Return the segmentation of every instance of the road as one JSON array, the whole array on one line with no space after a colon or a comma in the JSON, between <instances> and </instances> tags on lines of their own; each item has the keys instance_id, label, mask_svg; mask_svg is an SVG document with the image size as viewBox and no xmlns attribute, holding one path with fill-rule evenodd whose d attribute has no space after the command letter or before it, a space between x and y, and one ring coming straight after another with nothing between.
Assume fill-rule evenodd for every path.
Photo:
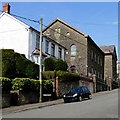
<instances>
[{"instance_id":1,"label":"road","mask_svg":"<svg viewBox=\"0 0 120 120\"><path fill-rule=\"evenodd\" d=\"M83 101L81 102L63 103L64 104L55 105L38 109L29 110L20 112L19 113L9 114L2 117L5 118L118 118L118 90L115 90L111 92L110 93L98 94L92 97L92 99Z\"/></svg>"}]
</instances>

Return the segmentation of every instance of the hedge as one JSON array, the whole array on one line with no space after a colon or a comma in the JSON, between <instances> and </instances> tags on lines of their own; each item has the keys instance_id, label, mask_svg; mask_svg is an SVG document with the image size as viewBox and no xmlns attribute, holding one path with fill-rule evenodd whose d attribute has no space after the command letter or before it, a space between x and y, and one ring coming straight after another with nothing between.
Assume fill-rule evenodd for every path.
<instances>
[{"instance_id":1,"label":"hedge","mask_svg":"<svg viewBox=\"0 0 120 120\"><path fill-rule=\"evenodd\" d=\"M36 64L35 64L29 60L27 59L26 59L25 55L17 53L15 53L16 67L16 77L22 77L22 78L26 77L27 78L38 79L39 71L39 66Z\"/></svg>"},{"instance_id":2,"label":"hedge","mask_svg":"<svg viewBox=\"0 0 120 120\"><path fill-rule=\"evenodd\" d=\"M15 78L12 82L13 86L12 87L13 90L20 90L26 92L31 92L29 91L35 92L39 92L40 86L39 81L37 80L35 80L27 78Z\"/></svg>"},{"instance_id":3,"label":"hedge","mask_svg":"<svg viewBox=\"0 0 120 120\"><path fill-rule=\"evenodd\" d=\"M15 58L14 60L15 57L14 50L10 49L1 49L0 52L2 52L2 61L0 61L1 62L3 63L1 63L2 67L2 76L0 77L14 78L15 76Z\"/></svg>"},{"instance_id":4,"label":"hedge","mask_svg":"<svg viewBox=\"0 0 120 120\"><path fill-rule=\"evenodd\" d=\"M66 71L67 71L68 66L66 61L60 60L62 59L57 59L55 62L55 70L59 71L57 70Z\"/></svg>"},{"instance_id":5,"label":"hedge","mask_svg":"<svg viewBox=\"0 0 120 120\"><path fill-rule=\"evenodd\" d=\"M11 90L12 88L12 84L10 79L9 78L1 77L0 78L0 90L5 91L6 91L6 92Z\"/></svg>"},{"instance_id":6,"label":"hedge","mask_svg":"<svg viewBox=\"0 0 120 120\"><path fill-rule=\"evenodd\" d=\"M40 81L38 80L36 80L28 78L15 78L12 82L13 86L12 87L13 90L20 90L26 92L31 92L29 91L34 92L35 92L39 93L40 89ZM53 91L53 87L52 82L51 80L43 80L42 83L42 88L44 93L49 93Z\"/></svg>"},{"instance_id":7,"label":"hedge","mask_svg":"<svg viewBox=\"0 0 120 120\"><path fill-rule=\"evenodd\" d=\"M67 71L68 66L66 61L64 61L61 59L50 58L46 58L44 62L45 70L46 71L52 71L56 70L56 71L60 70L63 71Z\"/></svg>"},{"instance_id":8,"label":"hedge","mask_svg":"<svg viewBox=\"0 0 120 120\"><path fill-rule=\"evenodd\" d=\"M51 71L55 70L55 59L51 58L46 58L44 61L45 71Z\"/></svg>"},{"instance_id":9,"label":"hedge","mask_svg":"<svg viewBox=\"0 0 120 120\"><path fill-rule=\"evenodd\" d=\"M6 77L12 79L16 78L17 77L27 78L38 79L39 71L39 66L36 64L27 59L24 54L20 54L13 51L15 50L9 49L2 49L1 48L0 53L2 53L2 60L0 62L0 67L2 68L0 72L1 72L0 75L2 77Z\"/></svg>"},{"instance_id":10,"label":"hedge","mask_svg":"<svg viewBox=\"0 0 120 120\"><path fill-rule=\"evenodd\" d=\"M69 72L65 71L56 71L56 75L60 81L76 81L80 80L80 78L79 74ZM42 71L43 78L46 79L54 79L55 73L55 71L44 71L43 73Z\"/></svg>"}]
</instances>

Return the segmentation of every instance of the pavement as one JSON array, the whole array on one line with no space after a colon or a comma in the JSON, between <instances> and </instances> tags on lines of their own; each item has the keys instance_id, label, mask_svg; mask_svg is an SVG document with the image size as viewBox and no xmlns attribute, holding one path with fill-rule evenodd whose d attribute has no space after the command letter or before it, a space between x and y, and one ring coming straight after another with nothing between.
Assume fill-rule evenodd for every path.
<instances>
[{"instance_id":1,"label":"pavement","mask_svg":"<svg viewBox=\"0 0 120 120\"><path fill-rule=\"evenodd\" d=\"M45 107L59 104L63 104L64 103L63 99L58 99L56 100L50 101L39 103L28 104L17 106L12 106L7 108L3 108L2 111L2 115L10 114L11 113L15 113L27 110L35 109ZM105 91L91 94L93 95L91 96L96 96L104 94L109 94L114 91L119 90L117 89L110 91Z\"/></svg>"}]
</instances>

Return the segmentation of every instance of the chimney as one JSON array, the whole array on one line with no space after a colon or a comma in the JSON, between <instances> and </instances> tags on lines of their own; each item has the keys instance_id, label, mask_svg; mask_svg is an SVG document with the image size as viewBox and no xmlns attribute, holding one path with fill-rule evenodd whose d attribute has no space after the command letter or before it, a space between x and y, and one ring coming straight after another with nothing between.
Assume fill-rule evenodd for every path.
<instances>
[{"instance_id":1,"label":"chimney","mask_svg":"<svg viewBox=\"0 0 120 120\"><path fill-rule=\"evenodd\" d=\"M10 14L10 7L9 3L5 3L3 6L3 10L1 11L6 12L9 14Z\"/></svg>"}]
</instances>

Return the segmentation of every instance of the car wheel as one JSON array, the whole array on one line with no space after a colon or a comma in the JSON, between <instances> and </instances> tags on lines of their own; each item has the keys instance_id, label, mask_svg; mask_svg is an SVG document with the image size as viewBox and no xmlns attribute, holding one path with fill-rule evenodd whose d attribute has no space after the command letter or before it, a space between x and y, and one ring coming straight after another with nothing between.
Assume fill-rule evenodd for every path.
<instances>
[{"instance_id":1,"label":"car wheel","mask_svg":"<svg viewBox=\"0 0 120 120\"><path fill-rule=\"evenodd\" d=\"M80 95L79 97L79 101L82 101L82 97Z\"/></svg>"},{"instance_id":2,"label":"car wheel","mask_svg":"<svg viewBox=\"0 0 120 120\"><path fill-rule=\"evenodd\" d=\"M91 99L91 95L88 95L88 99Z\"/></svg>"}]
</instances>

